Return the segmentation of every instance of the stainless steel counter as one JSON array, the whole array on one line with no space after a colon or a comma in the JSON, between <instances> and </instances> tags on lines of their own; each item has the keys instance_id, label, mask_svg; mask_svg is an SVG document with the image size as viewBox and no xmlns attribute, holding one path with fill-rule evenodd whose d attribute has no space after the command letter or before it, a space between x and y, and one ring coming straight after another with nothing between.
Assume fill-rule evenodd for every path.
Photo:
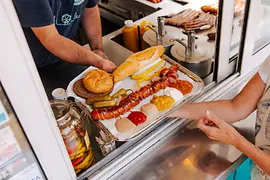
<instances>
[{"instance_id":1,"label":"stainless steel counter","mask_svg":"<svg viewBox=\"0 0 270 180\"><path fill-rule=\"evenodd\" d=\"M152 180L159 179L224 179L232 173L246 158L243 154L233 147L228 145L209 140L204 134L196 129L196 124L192 121L187 121L183 119L168 119L151 131L145 134L139 138L125 143L86 172L79 177L79 179L86 177L91 180L96 179L148 179ZM204 93L197 97L193 98L190 102L196 102L209 101L217 99L229 99L235 96L242 88L248 80L255 72L243 77L238 74L233 75L220 84L213 83L208 85ZM111 40L121 34L121 29L103 37L104 51L115 64L119 65L133 52L131 52L116 42ZM244 121L234 124L242 134L252 142L254 139L254 130L255 114L253 114ZM171 13L176 13L183 10L183 6L176 4L167 6L161 10L135 23L138 24L143 20L155 22L157 16L165 15Z\"/></svg>"}]
</instances>

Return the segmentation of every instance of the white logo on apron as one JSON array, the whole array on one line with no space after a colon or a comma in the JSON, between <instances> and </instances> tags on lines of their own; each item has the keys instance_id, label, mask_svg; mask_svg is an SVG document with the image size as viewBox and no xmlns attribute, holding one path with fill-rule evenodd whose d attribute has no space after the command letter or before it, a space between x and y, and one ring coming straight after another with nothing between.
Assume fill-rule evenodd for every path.
<instances>
[{"instance_id":1,"label":"white logo on apron","mask_svg":"<svg viewBox=\"0 0 270 180\"><path fill-rule=\"evenodd\" d=\"M79 5L85 1L83 0L74 0L74 4L75 6Z\"/></svg>"}]
</instances>

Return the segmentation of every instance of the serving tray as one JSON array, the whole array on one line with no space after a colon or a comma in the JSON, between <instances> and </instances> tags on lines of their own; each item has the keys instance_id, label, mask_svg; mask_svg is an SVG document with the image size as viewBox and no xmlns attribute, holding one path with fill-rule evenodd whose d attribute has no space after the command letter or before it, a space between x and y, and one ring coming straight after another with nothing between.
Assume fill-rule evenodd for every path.
<instances>
[{"instance_id":1,"label":"serving tray","mask_svg":"<svg viewBox=\"0 0 270 180\"><path fill-rule=\"evenodd\" d=\"M193 88L192 92L183 96L182 98L175 102L172 108L168 110L159 112L154 119L147 119L147 121L137 126L135 131L127 133L119 133L115 127L115 123L117 118L106 120L98 121L94 121L98 127L114 140L121 141L128 141L133 139L139 136L167 117L169 114L178 109L186 102L183 101L198 94L203 90L204 86L202 79L173 60L166 56L164 56L164 59L168 68L173 64L177 64L179 68L178 74L180 80L187 80L193 84ZM96 69L95 67L90 67L87 69L70 82L67 88L67 95L74 97L88 107L86 110L90 117L90 112L92 111L91 107L85 104L85 99L78 97L73 91L73 84L78 80L84 77L88 71ZM135 90L139 89L137 85L135 80L133 80L129 77L117 83L114 86L113 94L122 88ZM142 102L130 111L139 111L142 106L150 102L153 97L153 95L141 101ZM166 89L162 90L155 94L156 96L164 95ZM130 112L128 112L120 117L127 117ZM150 82L143 84L142 82L142 87Z\"/></svg>"}]
</instances>

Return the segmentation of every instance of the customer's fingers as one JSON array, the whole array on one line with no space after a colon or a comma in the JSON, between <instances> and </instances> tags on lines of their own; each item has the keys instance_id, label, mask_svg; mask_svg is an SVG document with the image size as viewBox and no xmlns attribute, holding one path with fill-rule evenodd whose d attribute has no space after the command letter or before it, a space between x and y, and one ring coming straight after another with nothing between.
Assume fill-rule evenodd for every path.
<instances>
[{"instance_id":1,"label":"customer's fingers","mask_svg":"<svg viewBox=\"0 0 270 180\"><path fill-rule=\"evenodd\" d=\"M209 120L210 120L218 127L222 126L224 123L224 121L220 119L210 111L206 111L206 115Z\"/></svg>"}]
</instances>

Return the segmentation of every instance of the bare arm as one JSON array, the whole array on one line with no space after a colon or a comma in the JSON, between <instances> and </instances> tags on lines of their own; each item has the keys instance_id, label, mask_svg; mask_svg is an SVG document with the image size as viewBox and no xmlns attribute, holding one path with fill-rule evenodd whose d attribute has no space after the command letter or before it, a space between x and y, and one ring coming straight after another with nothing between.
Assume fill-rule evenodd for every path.
<instances>
[{"instance_id":1,"label":"bare arm","mask_svg":"<svg viewBox=\"0 0 270 180\"><path fill-rule=\"evenodd\" d=\"M48 50L56 56L71 63L83 64L96 65L98 61L102 61L102 58L101 58L94 53L82 47L73 41L60 35L57 30L55 26L56 25L50 25L48 26L40 27L36 28L32 28L33 31L40 41L47 49Z\"/></svg>"},{"instance_id":2,"label":"bare arm","mask_svg":"<svg viewBox=\"0 0 270 180\"><path fill-rule=\"evenodd\" d=\"M239 94L231 100L224 100L191 104L184 105L181 109L171 114L170 117L175 117L186 118L194 120L198 120L206 114L204 113L208 110L215 114L219 117L221 117L228 122L233 122L238 121L244 119L250 115L256 108L258 102L262 96L266 85L265 84L260 77L258 72L247 84Z\"/></svg>"},{"instance_id":3,"label":"bare arm","mask_svg":"<svg viewBox=\"0 0 270 180\"><path fill-rule=\"evenodd\" d=\"M254 163L260 167L264 172L270 176L270 154L258 148L247 140L242 136L240 136L237 143L236 148L238 149L245 154L254 161Z\"/></svg>"},{"instance_id":4,"label":"bare arm","mask_svg":"<svg viewBox=\"0 0 270 180\"><path fill-rule=\"evenodd\" d=\"M113 69L115 65L109 61L104 59L88 49L85 48L79 45L73 41L59 34L55 26L56 25L49 25L44 27L32 28L32 29L34 33L46 49L52 53L59 58L71 63L90 65L92 65L109 72L113 71L115 69Z\"/></svg>"},{"instance_id":5,"label":"bare arm","mask_svg":"<svg viewBox=\"0 0 270 180\"><path fill-rule=\"evenodd\" d=\"M92 50L98 50L103 51L102 40L102 30L101 25L100 12L98 7L97 5L94 7L90 8L86 8L85 10L82 18L83 26L86 32L89 42L89 44Z\"/></svg>"}]
</instances>

